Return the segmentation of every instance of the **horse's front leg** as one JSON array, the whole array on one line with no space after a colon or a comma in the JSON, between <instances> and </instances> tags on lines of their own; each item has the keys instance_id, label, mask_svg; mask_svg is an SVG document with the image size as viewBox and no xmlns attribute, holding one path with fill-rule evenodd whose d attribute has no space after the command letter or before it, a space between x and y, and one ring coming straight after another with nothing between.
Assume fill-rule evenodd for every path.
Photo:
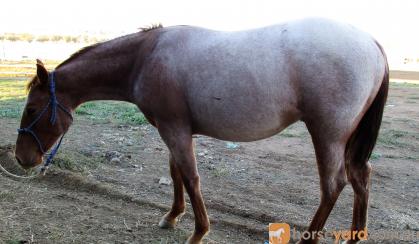
<instances>
[{"instance_id":1,"label":"horse's front leg","mask_svg":"<svg viewBox=\"0 0 419 244\"><path fill-rule=\"evenodd\" d=\"M209 230L209 222L202 196L200 188L200 178L198 172L193 148L192 135L189 126L169 124L164 124L160 123L158 127L159 132L169 149L174 160L173 160L175 167L179 172L186 190L189 196L195 217L195 229L193 233L189 238L186 243L193 244L201 243L202 239Z\"/></svg>"},{"instance_id":2,"label":"horse's front leg","mask_svg":"<svg viewBox=\"0 0 419 244\"><path fill-rule=\"evenodd\" d=\"M170 162L170 170L172 181L173 179L174 198L171 210L165 215L163 217L159 223L159 227L164 228L174 228L179 218L183 214L185 210L185 206L184 189L182 177L179 169L172 155L170 155L169 164Z\"/></svg>"}]
</instances>

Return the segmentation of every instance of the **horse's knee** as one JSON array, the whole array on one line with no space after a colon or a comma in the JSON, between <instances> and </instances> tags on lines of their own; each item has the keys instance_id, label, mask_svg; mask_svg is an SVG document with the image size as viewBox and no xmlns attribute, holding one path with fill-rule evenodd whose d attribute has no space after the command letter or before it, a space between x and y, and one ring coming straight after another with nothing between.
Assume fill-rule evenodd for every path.
<instances>
[{"instance_id":1,"label":"horse's knee","mask_svg":"<svg viewBox=\"0 0 419 244\"><path fill-rule=\"evenodd\" d=\"M326 204L330 204L334 205L345 185L340 183L341 184L337 184L333 189L334 190L330 189L325 191L323 189L321 196L321 201Z\"/></svg>"},{"instance_id":2,"label":"horse's knee","mask_svg":"<svg viewBox=\"0 0 419 244\"><path fill-rule=\"evenodd\" d=\"M322 201L327 202L335 202L337 199L340 193L344 188L347 184L347 180L345 176L345 174L343 170L339 170L336 174L324 180L321 185L322 194L321 197Z\"/></svg>"},{"instance_id":3,"label":"horse's knee","mask_svg":"<svg viewBox=\"0 0 419 244\"><path fill-rule=\"evenodd\" d=\"M361 178L369 177L370 174L372 170L372 167L369 161L368 161L364 163L358 163L354 162L350 163L348 168L349 172L348 173L349 179L350 181L354 179Z\"/></svg>"},{"instance_id":4,"label":"horse's knee","mask_svg":"<svg viewBox=\"0 0 419 244\"><path fill-rule=\"evenodd\" d=\"M199 187L200 181L200 176L197 174L191 174L193 175L184 176L183 178L183 182L188 191L190 190L188 189L194 189L198 187Z\"/></svg>"}]
</instances>

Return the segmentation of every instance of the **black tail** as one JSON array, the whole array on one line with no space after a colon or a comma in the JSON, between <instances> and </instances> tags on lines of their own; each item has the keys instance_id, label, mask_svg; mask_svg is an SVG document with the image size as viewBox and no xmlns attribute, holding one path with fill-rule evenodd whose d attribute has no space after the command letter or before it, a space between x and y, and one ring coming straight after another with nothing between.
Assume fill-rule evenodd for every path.
<instances>
[{"instance_id":1,"label":"black tail","mask_svg":"<svg viewBox=\"0 0 419 244\"><path fill-rule=\"evenodd\" d=\"M389 84L389 70L386 55L380 44L376 42L384 57L385 61L385 72L381 86L373 102L364 115L355 131L352 134L347 143L345 153L345 159L347 163L354 164L365 164L369 160L377 139L382 119L384 107L387 99Z\"/></svg>"}]
</instances>

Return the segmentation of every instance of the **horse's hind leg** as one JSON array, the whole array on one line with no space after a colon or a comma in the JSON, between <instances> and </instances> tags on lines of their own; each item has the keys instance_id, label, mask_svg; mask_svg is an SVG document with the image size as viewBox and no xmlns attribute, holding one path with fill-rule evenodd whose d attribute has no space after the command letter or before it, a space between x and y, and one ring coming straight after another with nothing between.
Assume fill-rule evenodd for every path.
<instances>
[{"instance_id":1,"label":"horse's hind leg","mask_svg":"<svg viewBox=\"0 0 419 244\"><path fill-rule=\"evenodd\" d=\"M202 239L209 230L209 222L200 188L200 181L193 149L192 135L188 126L183 125L165 124L159 124L158 127L159 132L169 149L174 159L173 161L182 179L185 188L189 196L195 217L195 229L193 234L187 241L188 244L194 244L201 243Z\"/></svg>"},{"instance_id":2,"label":"horse's hind leg","mask_svg":"<svg viewBox=\"0 0 419 244\"><path fill-rule=\"evenodd\" d=\"M348 177L350 181L354 191L353 219L351 228L353 235L356 239L347 241L347 243L357 243L360 237L367 238L366 234L367 214L369 193L371 166L369 162L361 163L349 162L348 169ZM363 234L359 233L359 231L365 231Z\"/></svg>"},{"instance_id":3,"label":"horse's hind leg","mask_svg":"<svg viewBox=\"0 0 419 244\"><path fill-rule=\"evenodd\" d=\"M163 217L159 223L159 227L164 228L174 228L177 222L178 216L180 216L184 213L185 209L185 205L184 190L183 183L179 168L177 166L173 156L170 153L170 160L169 158L171 178L173 179L174 198L171 210L165 215Z\"/></svg>"},{"instance_id":4,"label":"horse's hind leg","mask_svg":"<svg viewBox=\"0 0 419 244\"><path fill-rule=\"evenodd\" d=\"M330 140L325 133L318 133L314 130L309 129L312 136L315 149L320 180L321 195L320 204L313 218L308 230L311 234L310 238L305 239L301 239L300 243L318 243L318 237L317 233L322 230L330 213L332 210L339 195L346 184L345 165L344 155L346 142L339 140L328 141Z\"/></svg>"}]
</instances>

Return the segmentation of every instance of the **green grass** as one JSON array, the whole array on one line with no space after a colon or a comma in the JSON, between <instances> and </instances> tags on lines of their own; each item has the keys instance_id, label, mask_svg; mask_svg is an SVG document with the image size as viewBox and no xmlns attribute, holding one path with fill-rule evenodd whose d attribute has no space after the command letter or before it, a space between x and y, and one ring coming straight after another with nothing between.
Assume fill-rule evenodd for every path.
<instances>
[{"instance_id":1,"label":"green grass","mask_svg":"<svg viewBox=\"0 0 419 244\"><path fill-rule=\"evenodd\" d=\"M281 136L286 137L291 137L289 138L296 137L301 137L301 135L297 132L291 129L287 128L288 129L284 129L280 134Z\"/></svg>"},{"instance_id":2,"label":"green grass","mask_svg":"<svg viewBox=\"0 0 419 244\"><path fill-rule=\"evenodd\" d=\"M135 124L143 124L147 122L144 116L139 110L136 105L123 102L107 101L97 101L93 102L88 102L79 107L76 111L76 115L80 116L99 122L101 121L106 122L120 123Z\"/></svg>"},{"instance_id":3,"label":"green grass","mask_svg":"<svg viewBox=\"0 0 419 244\"><path fill-rule=\"evenodd\" d=\"M370 159L373 160L377 160L381 158L382 156L382 154L374 152L372 152Z\"/></svg>"},{"instance_id":4,"label":"green grass","mask_svg":"<svg viewBox=\"0 0 419 244\"><path fill-rule=\"evenodd\" d=\"M26 97L26 92L25 87L26 81L23 79L4 78L0 78L0 101L13 99L17 99Z\"/></svg>"},{"instance_id":5,"label":"green grass","mask_svg":"<svg viewBox=\"0 0 419 244\"><path fill-rule=\"evenodd\" d=\"M20 118L24 106L25 100L26 99L10 99L8 100L0 100L0 118Z\"/></svg>"},{"instance_id":6,"label":"green grass","mask_svg":"<svg viewBox=\"0 0 419 244\"><path fill-rule=\"evenodd\" d=\"M30 77L14 77L22 75L16 74L12 72L35 73L35 61L15 61L17 62L8 61L2 62L0 68L1 75L0 80L0 118L20 118L25 104L26 93L25 86ZM145 118L135 105L123 102L107 101L96 101L86 103L76 109L76 117L84 118L98 122L110 122L119 124L123 123L128 124L135 124L137 125L147 123ZM44 63L49 69L53 69L60 61L48 61Z\"/></svg>"},{"instance_id":7,"label":"green grass","mask_svg":"<svg viewBox=\"0 0 419 244\"><path fill-rule=\"evenodd\" d=\"M390 89L393 88L419 88L419 84L403 82L402 83L396 82L390 82Z\"/></svg>"},{"instance_id":8,"label":"green grass","mask_svg":"<svg viewBox=\"0 0 419 244\"><path fill-rule=\"evenodd\" d=\"M216 177L224 177L228 175L229 173L228 169L227 169L223 167L216 167L212 172L212 174Z\"/></svg>"},{"instance_id":9,"label":"green grass","mask_svg":"<svg viewBox=\"0 0 419 244\"><path fill-rule=\"evenodd\" d=\"M405 131L390 129L386 130L383 130L379 135L378 139L378 143L389 147L400 146L406 146L406 143L402 142L402 139L407 136L408 136L409 133Z\"/></svg>"},{"instance_id":10,"label":"green grass","mask_svg":"<svg viewBox=\"0 0 419 244\"><path fill-rule=\"evenodd\" d=\"M19 118L23 109L25 102L26 92L25 87L26 81L21 79L0 78L0 118Z\"/></svg>"},{"instance_id":11,"label":"green grass","mask_svg":"<svg viewBox=\"0 0 419 244\"><path fill-rule=\"evenodd\" d=\"M20 240L14 239L12 240L8 240L7 239L6 244L20 244L23 242Z\"/></svg>"},{"instance_id":12,"label":"green grass","mask_svg":"<svg viewBox=\"0 0 419 244\"><path fill-rule=\"evenodd\" d=\"M136 106L136 105L124 102L108 101L96 101L86 103L76 109L76 117L84 118L98 122L110 122L118 124L133 124L138 125L146 123L146 119ZM24 79L0 78L0 118L20 118L25 104L26 93L25 86L27 81Z\"/></svg>"},{"instance_id":13,"label":"green grass","mask_svg":"<svg viewBox=\"0 0 419 244\"><path fill-rule=\"evenodd\" d=\"M10 201L15 199L15 196L13 192L7 191L0 191L0 201L4 202L6 201Z\"/></svg>"},{"instance_id":14,"label":"green grass","mask_svg":"<svg viewBox=\"0 0 419 244\"><path fill-rule=\"evenodd\" d=\"M102 160L99 155L93 156L86 156L78 152L70 151L63 151L59 153L58 153L56 157L54 159L54 165L62 169L64 169L72 171L81 172L81 173L86 172L90 169L94 169L98 167L102 161Z\"/></svg>"}]
</instances>

